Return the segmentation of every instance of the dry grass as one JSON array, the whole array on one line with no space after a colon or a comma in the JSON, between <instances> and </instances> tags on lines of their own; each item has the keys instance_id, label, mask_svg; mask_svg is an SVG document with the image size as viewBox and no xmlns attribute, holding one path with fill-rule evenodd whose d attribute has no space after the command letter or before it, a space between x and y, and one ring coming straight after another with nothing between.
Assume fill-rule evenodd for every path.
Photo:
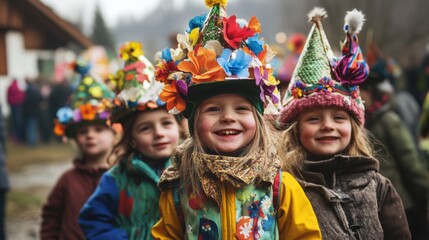
<instances>
[{"instance_id":1,"label":"dry grass","mask_svg":"<svg viewBox=\"0 0 429 240\"><path fill-rule=\"evenodd\" d=\"M24 166L31 164L47 164L62 161L70 161L76 154L76 149L71 142L62 144L60 143L40 144L35 147L30 147L26 145L13 143L10 140L7 146L7 157L6 157L8 169L11 172L17 171L21 170Z\"/></svg>"},{"instance_id":2,"label":"dry grass","mask_svg":"<svg viewBox=\"0 0 429 240\"><path fill-rule=\"evenodd\" d=\"M30 147L23 144L17 144L10 141L7 145L7 155L6 159L9 172L10 175L24 169L26 165L42 164L40 165L69 161L76 155L76 147L71 143L63 143L40 144L36 147ZM38 219L39 218L42 205L46 200L47 195L51 189L51 187L33 187L29 188L12 188L8 194L7 215L9 217L21 219L22 218ZM54 185L55 181L51 184Z\"/></svg>"}]
</instances>

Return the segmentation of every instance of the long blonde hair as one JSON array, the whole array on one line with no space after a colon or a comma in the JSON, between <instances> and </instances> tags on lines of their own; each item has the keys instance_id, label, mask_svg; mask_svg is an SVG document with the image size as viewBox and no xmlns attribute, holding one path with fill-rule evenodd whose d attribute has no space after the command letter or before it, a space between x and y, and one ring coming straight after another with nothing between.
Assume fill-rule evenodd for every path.
<instances>
[{"instance_id":1,"label":"long blonde hair","mask_svg":"<svg viewBox=\"0 0 429 240\"><path fill-rule=\"evenodd\" d=\"M198 128L198 122L200 118L200 108L198 107L195 113L193 126L194 135L185 140L181 146L179 146L180 158L181 163L179 168L180 176L182 176L182 183L188 194L194 194L198 195L201 191L201 187L199 179L199 173L197 170L194 160L199 154L207 153L200 139L201 137ZM273 129L265 121L262 115L256 111L255 107L252 104L252 109L253 115L256 121L256 133L250 144L244 148L239 157L248 157L262 149L265 156L261 156L264 160L264 166L259 176L263 176L265 174L273 160L268 158L268 148L275 146L273 145L279 141L275 141L276 136Z\"/></svg>"},{"instance_id":2,"label":"long blonde hair","mask_svg":"<svg viewBox=\"0 0 429 240\"><path fill-rule=\"evenodd\" d=\"M288 169L297 165L307 158L308 153L302 145L300 141L299 132L299 126L297 121L295 121L284 131L281 134L282 144L280 148L280 154L282 162L282 167ZM351 120L352 133L350 142L346 149L344 149L343 154L350 156L357 156L374 157L374 151L371 144L368 131L362 126L352 117Z\"/></svg>"}]
</instances>

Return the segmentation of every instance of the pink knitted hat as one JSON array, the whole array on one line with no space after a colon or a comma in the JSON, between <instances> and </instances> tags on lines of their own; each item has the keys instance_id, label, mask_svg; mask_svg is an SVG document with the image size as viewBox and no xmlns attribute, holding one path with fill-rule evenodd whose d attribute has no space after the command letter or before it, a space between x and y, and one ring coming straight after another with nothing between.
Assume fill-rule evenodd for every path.
<instances>
[{"instance_id":1,"label":"pink knitted hat","mask_svg":"<svg viewBox=\"0 0 429 240\"><path fill-rule=\"evenodd\" d=\"M369 69L364 59L359 46L357 34L361 29L364 21L364 15L355 9L347 13L345 20L344 30L346 34L346 39L343 44L341 57L335 58L325 34L322 25L322 20L327 17L326 11L322 8L314 8L308 15L310 21L313 25L306 42L302 53L293 74L286 93L282 103L283 108L281 112L280 123L286 125L290 124L296 120L298 116L302 111L316 108L332 107L344 109L354 116L360 124L364 125L364 108L362 100L359 94L359 89L358 84L362 83L367 77L369 73Z\"/></svg>"}]
</instances>

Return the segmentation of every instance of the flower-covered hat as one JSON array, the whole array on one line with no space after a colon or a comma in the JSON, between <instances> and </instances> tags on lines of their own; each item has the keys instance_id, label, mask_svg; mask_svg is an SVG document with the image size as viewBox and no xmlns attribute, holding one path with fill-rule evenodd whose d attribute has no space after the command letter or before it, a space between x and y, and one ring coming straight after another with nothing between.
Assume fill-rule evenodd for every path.
<instances>
[{"instance_id":1,"label":"flower-covered hat","mask_svg":"<svg viewBox=\"0 0 429 240\"><path fill-rule=\"evenodd\" d=\"M364 15L355 9L346 13L344 29L346 37L342 47L342 57L335 58L325 34L322 25L322 20L328 16L323 8L314 8L308 15L310 21L313 25L295 69L289 86L282 103L283 107L280 119L281 124L289 124L296 120L299 114L305 110L323 107L335 107L347 110L360 124L364 124L364 106L360 96L358 84L361 84L367 77L369 73L368 66L364 60L358 42L357 34L361 30L364 20Z\"/></svg>"},{"instance_id":2,"label":"flower-covered hat","mask_svg":"<svg viewBox=\"0 0 429 240\"><path fill-rule=\"evenodd\" d=\"M120 122L122 117L131 112L138 111L143 111L147 109L155 109L166 104L159 99L159 94L162 92L163 84L154 80L154 68L152 64L144 55L141 43L135 42L126 42L120 49L120 56L125 62L123 69L118 70L115 75L110 76L110 82L113 83L117 95L115 99L112 114L112 122Z\"/></svg>"},{"instance_id":3,"label":"flower-covered hat","mask_svg":"<svg viewBox=\"0 0 429 240\"><path fill-rule=\"evenodd\" d=\"M238 19L235 15L227 16L225 9L227 0L205 0L206 6L212 10L206 15L197 16L190 20L188 29L184 35L178 33L177 38L179 43L176 49L164 49L161 56L162 60L156 67L156 80L163 82L165 86L160 96L163 101L167 102L167 109L174 113L183 112L185 117L189 119L190 130L192 131L194 112L201 102L216 95L230 93L242 95L250 101L262 115L265 104L270 101L275 104L279 103L278 91L276 86L278 82L273 76L273 69L268 62L276 55L258 34L262 31L257 17L252 17L249 21Z\"/></svg>"},{"instance_id":4,"label":"flower-covered hat","mask_svg":"<svg viewBox=\"0 0 429 240\"><path fill-rule=\"evenodd\" d=\"M110 125L109 120L111 112L112 104L115 94L107 88L105 84L98 81L89 75L90 66L84 59L78 59L74 65L74 70L81 75L80 82L75 91L72 95L67 105L59 109L56 114L54 133L59 136L75 137L77 129L82 126L91 124Z\"/></svg>"}]
</instances>

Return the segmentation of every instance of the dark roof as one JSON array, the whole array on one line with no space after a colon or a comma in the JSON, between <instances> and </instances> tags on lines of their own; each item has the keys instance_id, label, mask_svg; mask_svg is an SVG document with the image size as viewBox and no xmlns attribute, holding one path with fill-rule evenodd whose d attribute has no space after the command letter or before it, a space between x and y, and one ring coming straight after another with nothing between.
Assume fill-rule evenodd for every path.
<instances>
[{"instance_id":1,"label":"dark roof","mask_svg":"<svg viewBox=\"0 0 429 240\"><path fill-rule=\"evenodd\" d=\"M63 42L67 43L71 41L79 45L83 48L87 48L95 44L87 37L83 33L70 23L60 17L56 14L48 7L38 0L13 0L8 3L16 4L16 7L21 10L24 18L28 18L32 22L36 23L41 26L52 35L56 37Z\"/></svg>"}]
</instances>

